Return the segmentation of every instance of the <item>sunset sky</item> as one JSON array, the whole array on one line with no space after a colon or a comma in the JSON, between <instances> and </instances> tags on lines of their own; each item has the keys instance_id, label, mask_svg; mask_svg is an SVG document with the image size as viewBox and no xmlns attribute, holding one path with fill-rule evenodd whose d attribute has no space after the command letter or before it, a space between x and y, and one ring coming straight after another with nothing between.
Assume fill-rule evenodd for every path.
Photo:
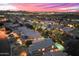
<instances>
[{"instance_id":1,"label":"sunset sky","mask_svg":"<svg viewBox=\"0 0 79 59\"><path fill-rule=\"evenodd\" d=\"M11 3L13 4L9 3L10 4L6 3L8 4L0 4L0 10L10 10L19 11L19 10L33 12L51 12L49 11L56 12L79 12L79 3Z\"/></svg>"}]
</instances>

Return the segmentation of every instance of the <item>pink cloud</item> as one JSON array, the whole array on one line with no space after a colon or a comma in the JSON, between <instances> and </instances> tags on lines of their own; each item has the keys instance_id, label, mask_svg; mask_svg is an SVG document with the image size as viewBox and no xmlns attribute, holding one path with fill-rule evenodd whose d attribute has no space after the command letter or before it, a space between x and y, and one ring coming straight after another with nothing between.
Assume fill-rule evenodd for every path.
<instances>
[{"instance_id":1,"label":"pink cloud","mask_svg":"<svg viewBox=\"0 0 79 59\"><path fill-rule=\"evenodd\" d=\"M44 4L44 3L36 3L34 4L34 3L21 3L21 4L20 3L16 3L16 4L7 4L7 5L0 5L0 6L3 6L3 7L0 7L0 11L1 9L16 10L17 11L17 10L30 11L30 12L50 12L51 11L53 12L54 11L54 12L78 12L79 11L78 9L76 10L75 7L78 7L79 4L74 4L74 3L70 4L69 3L64 5L64 6L63 5L60 5L59 7L51 7L51 8L45 8L46 6L50 7L50 6L54 6L58 4ZM74 7L73 9L75 10L71 10L71 7ZM9 7L9 6L11 6ZM59 5L59 4L58 5ZM63 9L64 8L64 9ZM69 9L70 8L70 9Z\"/></svg>"}]
</instances>

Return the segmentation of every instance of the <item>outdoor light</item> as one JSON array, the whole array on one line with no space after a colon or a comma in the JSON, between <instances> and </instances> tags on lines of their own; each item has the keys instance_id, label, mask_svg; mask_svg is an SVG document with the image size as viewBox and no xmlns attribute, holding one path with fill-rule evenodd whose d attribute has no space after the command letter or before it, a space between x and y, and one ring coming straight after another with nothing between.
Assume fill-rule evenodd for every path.
<instances>
[{"instance_id":1,"label":"outdoor light","mask_svg":"<svg viewBox=\"0 0 79 59\"><path fill-rule=\"evenodd\" d=\"M52 47L53 48L54 48L53 44Z\"/></svg>"},{"instance_id":2,"label":"outdoor light","mask_svg":"<svg viewBox=\"0 0 79 59\"><path fill-rule=\"evenodd\" d=\"M73 27L73 25L69 24L68 25L69 27Z\"/></svg>"},{"instance_id":3,"label":"outdoor light","mask_svg":"<svg viewBox=\"0 0 79 59\"><path fill-rule=\"evenodd\" d=\"M22 51L20 54L20 56L27 56L29 54L25 51Z\"/></svg>"},{"instance_id":4,"label":"outdoor light","mask_svg":"<svg viewBox=\"0 0 79 59\"><path fill-rule=\"evenodd\" d=\"M38 49L38 51L41 51L41 49Z\"/></svg>"},{"instance_id":5,"label":"outdoor light","mask_svg":"<svg viewBox=\"0 0 79 59\"><path fill-rule=\"evenodd\" d=\"M45 51L45 48L42 48L42 51Z\"/></svg>"}]
</instances>

